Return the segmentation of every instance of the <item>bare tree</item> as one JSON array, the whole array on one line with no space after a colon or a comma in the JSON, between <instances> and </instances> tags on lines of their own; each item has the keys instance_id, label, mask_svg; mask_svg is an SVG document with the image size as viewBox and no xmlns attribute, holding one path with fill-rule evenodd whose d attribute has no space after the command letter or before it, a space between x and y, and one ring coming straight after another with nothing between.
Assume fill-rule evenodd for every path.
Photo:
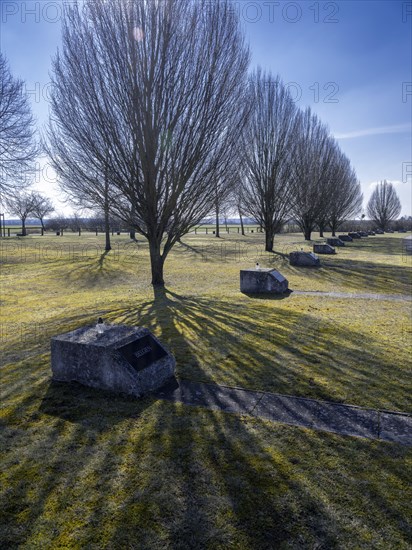
<instances>
[{"instance_id":1,"label":"bare tree","mask_svg":"<svg viewBox=\"0 0 412 550\"><path fill-rule=\"evenodd\" d=\"M44 196L37 192L33 192L32 195L33 201L32 214L40 220L43 231L45 229L44 220L45 217L52 213L55 209L51 200L49 197Z\"/></svg>"},{"instance_id":2,"label":"bare tree","mask_svg":"<svg viewBox=\"0 0 412 550\"><path fill-rule=\"evenodd\" d=\"M304 112L300 112L298 118L297 144L293 165L293 215L295 221L304 234L305 240L311 240L311 234L320 218L325 207L324 194L328 192L332 164L336 147L334 141L329 134L328 129L308 107Z\"/></svg>"},{"instance_id":3,"label":"bare tree","mask_svg":"<svg viewBox=\"0 0 412 550\"><path fill-rule=\"evenodd\" d=\"M274 235L280 231L288 216L291 207L292 179L291 165L294 160L294 154L296 138L296 117L297 109L288 91L278 77L274 78L271 74L267 74L258 69L250 79L250 99L252 106L250 119L243 136L243 162L244 170L243 199L245 211L251 216L265 229L266 239L266 251L273 251Z\"/></svg>"},{"instance_id":4,"label":"bare tree","mask_svg":"<svg viewBox=\"0 0 412 550\"><path fill-rule=\"evenodd\" d=\"M35 130L34 123L27 97L23 94L23 81L14 78L10 71L8 64L4 56L0 51L0 198L10 196L15 189L20 189L27 185L29 172L34 170L34 161L39 151L35 139Z\"/></svg>"},{"instance_id":5,"label":"bare tree","mask_svg":"<svg viewBox=\"0 0 412 550\"><path fill-rule=\"evenodd\" d=\"M48 134L52 161L59 175L71 180L74 163L85 173L107 166L110 179L111 210L149 240L153 285L164 285L164 262L174 243L214 210L213 182L224 181L233 164L235 136L242 130L246 118L244 85L249 61L249 51L245 44L239 21L228 1L182 0L147 1L109 0L102 2L86 0L83 6L74 5L66 8L63 26L63 48L54 61L50 130ZM86 188L93 183L87 178L79 180Z\"/></svg>"},{"instance_id":6,"label":"bare tree","mask_svg":"<svg viewBox=\"0 0 412 550\"><path fill-rule=\"evenodd\" d=\"M338 147L335 152L335 157L332 163L332 174L329 206L327 210L327 221L334 237L338 228L347 220L355 217L361 212L363 199L360 183L353 168L352 168L349 160Z\"/></svg>"},{"instance_id":7,"label":"bare tree","mask_svg":"<svg viewBox=\"0 0 412 550\"><path fill-rule=\"evenodd\" d=\"M374 190L367 205L367 211L369 218L375 222L379 229L386 230L390 222L398 218L401 211L401 204L393 184L385 180L378 184Z\"/></svg>"},{"instance_id":8,"label":"bare tree","mask_svg":"<svg viewBox=\"0 0 412 550\"><path fill-rule=\"evenodd\" d=\"M7 209L10 214L18 216L22 223L22 235L26 236L27 233L26 228L26 220L29 215L32 214L36 203L36 197L34 193L20 192L16 191L13 196L8 196L5 200L5 204Z\"/></svg>"}]
</instances>

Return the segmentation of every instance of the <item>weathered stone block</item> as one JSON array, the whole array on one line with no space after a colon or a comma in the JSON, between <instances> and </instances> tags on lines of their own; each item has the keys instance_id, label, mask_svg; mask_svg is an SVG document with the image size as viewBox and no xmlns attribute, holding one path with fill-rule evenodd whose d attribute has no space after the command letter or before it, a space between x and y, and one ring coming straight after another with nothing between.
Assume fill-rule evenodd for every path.
<instances>
[{"instance_id":1,"label":"weathered stone block","mask_svg":"<svg viewBox=\"0 0 412 550\"><path fill-rule=\"evenodd\" d=\"M357 239L361 238L361 237L360 233L356 232L351 232L347 234L353 239Z\"/></svg>"},{"instance_id":2,"label":"weathered stone block","mask_svg":"<svg viewBox=\"0 0 412 550\"><path fill-rule=\"evenodd\" d=\"M339 238L336 237L332 237L327 239L327 244L333 247L338 246L338 247L342 246L345 246L345 243Z\"/></svg>"},{"instance_id":3,"label":"weathered stone block","mask_svg":"<svg viewBox=\"0 0 412 550\"><path fill-rule=\"evenodd\" d=\"M404 238L403 239L403 248L406 254L412 254L412 235L409 236Z\"/></svg>"},{"instance_id":4,"label":"weathered stone block","mask_svg":"<svg viewBox=\"0 0 412 550\"><path fill-rule=\"evenodd\" d=\"M315 267L320 265L320 260L315 254L310 252L297 251L295 252L290 252L289 257L290 265L297 266L311 267Z\"/></svg>"},{"instance_id":5,"label":"weathered stone block","mask_svg":"<svg viewBox=\"0 0 412 550\"><path fill-rule=\"evenodd\" d=\"M314 243L313 248L314 253L321 254L334 254L336 253L335 248L334 248L329 244L315 244Z\"/></svg>"},{"instance_id":6,"label":"weathered stone block","mask_svg":"<svg viewBox=\"0 0 412 550\"><path fill-rule=\"evenodd\" d=\"M87 386L139 397L162 386L175 374L175 360L173 356L148 329L140 327L131 327L119 325L107 326L101 334L94 326L85 327L51 338L51 365L54 380L70 382L75 381Z\"/></svg>"},{"instance_id":7,"label":"weathered stone block","mask_svg":"<svg viewBox=\"0 0 412 550\"><path fill-rule=\"evenodd\" d=\"M288 281L279 271L269 268L262 268L258 269L240 270L240 290L244 293L273 293L280 294L288 291Z\"/></svg>"},{"instance_id":8,"label":"weathered stone block","mask_svg":"<svg viewBox=\"0 0 412 550\"><path fill-rule=\"evenodd\" d=\"M339 235L338 237L341 241L346 242L352 242L353 240L353 238L348 235Z\"/></svg>"}]
</instances>

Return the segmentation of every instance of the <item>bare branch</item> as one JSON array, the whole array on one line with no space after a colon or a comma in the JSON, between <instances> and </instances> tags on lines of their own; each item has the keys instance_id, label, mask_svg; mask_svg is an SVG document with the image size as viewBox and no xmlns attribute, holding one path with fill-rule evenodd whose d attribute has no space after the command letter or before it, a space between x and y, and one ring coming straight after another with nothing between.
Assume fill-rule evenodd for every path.
<instances>
[{"instance_id":1,"label":"bare branch","mask_svg":"<svg viewBox=\"0 0 412 550\"><path fill-rule=\"evenodd\" d=\"M34 161L39 152L35 139L35 131L34 122L27 98L23 92L23 81L13 78L4 55L0 53L0 199L9 196L16 190L28 185L30 172L34 170Z\"/></svg>"}]
</instances>

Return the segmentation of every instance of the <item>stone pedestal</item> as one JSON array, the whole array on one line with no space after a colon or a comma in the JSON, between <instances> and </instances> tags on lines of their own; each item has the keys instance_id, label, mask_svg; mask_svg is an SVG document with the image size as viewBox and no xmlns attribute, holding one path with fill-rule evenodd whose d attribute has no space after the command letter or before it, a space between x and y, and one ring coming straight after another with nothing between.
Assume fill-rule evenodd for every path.
<instances>
[{"instance_id":1,"label":"stone pedestal","mask_svg":"<svg viewBox=\"0 0 412 550\"><path fill-rule=\"evenodd\" d=\"M311 267L315 267L320 265L320 260L315 254L310 252L297 251L295 252L290 252L289 257L290 265L295 266Z\"/></svg>"},{"instance_id":2,"label":"stone pedestal","mask_svg":"<svg viewBox=\"0 0 412 550\"><path fill-rule=\"evenodd\" d=\"M345 246L345 243L339 238L335 237L331 237L326 240L327 244L333 247L339 246L337 247Z\"/></svg>"},{"instance_id":3,"label":"stone pedestal","mask_svg":"<svg viewBox=\"0 0 412 550\"><path fill-rule=\"evenodd\" d=\"M115 393L123 393L138 397L159 388L173 376L175 371L175 360L173 356L148 329L118 325L108 326L101 335L94 326L81 328L52 338L51 343L51 365L54 380L68 382L75 381L87 386L111 391Z\"/></svg>"},{"instance_id":4,"label":"stone pedestal","mask_svg":"<svg viewBox=\"0 0 412 550\"><path fill-rule=\"evenodd\" d=\"M314 246L313 244L313 249L314 253L321 254L334 254L336 253L335 248L334 248L329 244L315 244Z\"/></svg>"},{"instance_id":5,"label":"stone pedestal","mask_svg":"<svg viewBox=\"0 0 412 550\"><path fill-rule=\"evenodd\" d=\"M268 268L262 268L258 269L240 270L240 290L244 293L270 293L281 294L288 291L288 280L276 270Z\"/></svg>"},{"instance_id":6,"label":"stone pedestal","mask_svg":"<svg viewBox=\"0 0 412 550\"><path fill-rule=\"evenodd\" d=\"M412 235L409 236L404 238L403 239L403 249L405 253L406 254L411 255L412 253Z\"/></svg>"}]
</instances>

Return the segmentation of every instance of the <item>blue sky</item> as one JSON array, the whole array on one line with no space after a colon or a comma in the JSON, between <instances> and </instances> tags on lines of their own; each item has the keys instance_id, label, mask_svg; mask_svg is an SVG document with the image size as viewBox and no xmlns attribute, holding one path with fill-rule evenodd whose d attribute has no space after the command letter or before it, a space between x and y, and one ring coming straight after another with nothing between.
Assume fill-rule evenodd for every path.
<instances>
[{"instance_id":1,"label":"blue sky","mask_svg":"<svg viewBox=\"0 0 412 550\"><path fill-rule=\"evenodd\" d=\"M412 191L412 58L412 1L338 1L334 2L257 0L234 0L234 9L239 13L252 50L252 68L258 65L280 75L301 107L310 105L328 126L355 168L362 185L366 203L376 182L385 179L394 182L403 206L402 214L411 215ZM47 97L51 59L60 43L60 25L63 0L0 0L1 8L0 48L8 59L13 73L25 80L35 115L41 128L47 120L48 112ZM42 162L43 169L38 176L37 187L56 199L58 195L52 171ZM60 211L71 211L66 205L59 204Z\"/></svg>"}]
</instances>

